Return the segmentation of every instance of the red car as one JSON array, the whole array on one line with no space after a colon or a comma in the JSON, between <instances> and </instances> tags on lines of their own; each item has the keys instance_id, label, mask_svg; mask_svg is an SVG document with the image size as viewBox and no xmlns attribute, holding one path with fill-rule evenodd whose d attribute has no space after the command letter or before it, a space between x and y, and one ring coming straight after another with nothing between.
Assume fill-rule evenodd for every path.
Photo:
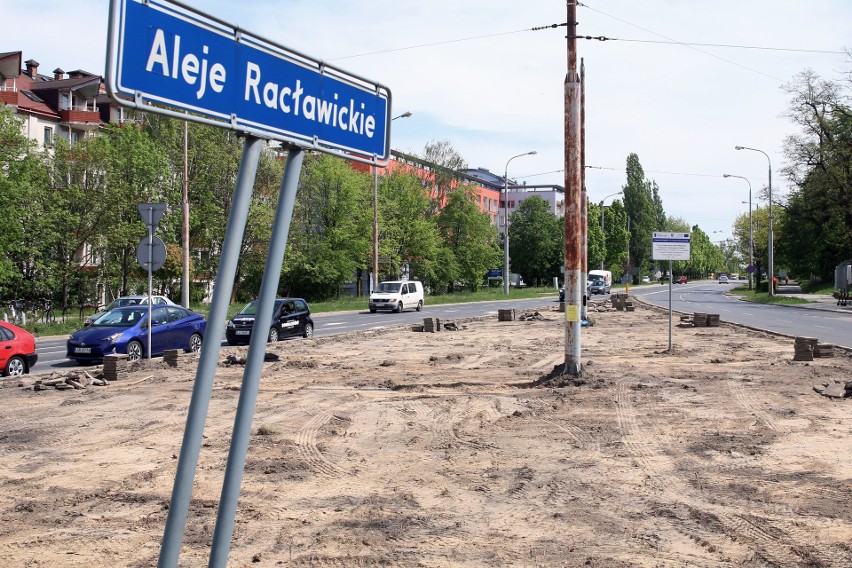
<instances>
[{"instance_id":1,"label":"red car","mask_svg":"<svg viewBox=\"0 0 852 568\"><path fill-rule=\"evenodd\" d=\"M681 276L677 281L678 284L686 284L687 282L687 277L685 276Z\"/></svg>"},{"instance_id":2,"label":"red car","mask_svg":"<svg viewBox=\"0 0 852 568\"><path fill-rule=\"evenodd\" d=\"M28 372L36 363L38 357L36 353L34 336L27 331L4 321L0 321L0 370L3 376L20 376Z\"/></svg>"}]
</instances>

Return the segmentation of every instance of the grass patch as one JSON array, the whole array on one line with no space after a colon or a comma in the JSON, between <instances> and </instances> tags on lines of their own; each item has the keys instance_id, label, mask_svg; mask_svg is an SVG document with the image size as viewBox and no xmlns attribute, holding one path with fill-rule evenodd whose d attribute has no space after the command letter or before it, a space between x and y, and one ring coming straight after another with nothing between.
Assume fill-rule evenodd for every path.
<instances>
[{"instance_id":1,"label":"grass patch","mask_svg":"<svg viewBox=\"0 0 852 568\"><path fill-rule=\"evenodd\" d=\"M757 303L781 305L795 305L813 303L808 300L797 297L789 296L778 294L771 296L766 292L754 290L749 290L746 286L735 288L730 290L731 294L739 296L743 300Z\"/></svg>"}]
</instances>

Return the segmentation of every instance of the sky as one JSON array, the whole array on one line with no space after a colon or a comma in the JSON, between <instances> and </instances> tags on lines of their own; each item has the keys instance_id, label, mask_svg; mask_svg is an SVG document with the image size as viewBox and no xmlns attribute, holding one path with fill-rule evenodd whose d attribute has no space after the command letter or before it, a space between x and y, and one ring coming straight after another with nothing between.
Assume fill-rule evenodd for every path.
<instances>
[{"instance_id":1,"label":"sky","mask_svg":"<svg viewBox=\"0 0 852 568\"><path fill-rule=\"evenodd\" d=\"M637 153L647 178L657 183L666 213L698 226L716 242L732 237L733 219L748 212L749 182L754 206L761 204L771 162L774 201L782 201L790 188L784 176L784 139L798 130L787 115L791 96L783 88L807 68L826 80L841 81L852 68L846 49L852 48L852 2L845 0L587 0L577 6L578 35L609 38L577 41L578 56L585 64L586 187L590 201L609 203L625 183L626 156ZM565 0L431 0L359 0L185 0L192 7L275 42L390 87L394 117L410 111L411 117L393 121L391 148L417 154L431 141L449 141L472 168L483 167L502 176L505 169L516 182L564 185L564 82L567 66L565 27L549 28L567 21ZM59 68L104 74L109 1L101 0L22 2L2 0L4 27L0 52L23 50L23 60L36 59L43 74ZM735 151L737 144L761 150L769 156L749 150ZM509 159L534 149L535 155ZM749 179L722 178L725 173Z\"/></svg>"}]
</instances>

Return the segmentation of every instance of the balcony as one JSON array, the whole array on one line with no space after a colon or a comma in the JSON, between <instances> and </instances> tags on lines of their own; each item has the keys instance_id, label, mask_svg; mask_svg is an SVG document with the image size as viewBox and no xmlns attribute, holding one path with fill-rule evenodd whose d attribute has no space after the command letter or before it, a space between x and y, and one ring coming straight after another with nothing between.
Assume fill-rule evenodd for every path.
<instances>
[{"instance_id":1,"label":"balcony","mask_svg":"<svg viewBox=\"0 0 852 568\"><path fill-rule=\"evenodd\" d=\"M100 125L100 115L96 106L92 104L90 105L82 105L78 107L60 110L60 123L64 126L72 126L79 129L90 130L97 129Z\"/></svg>"},{"instance_id":2,"label":"balcony","mask_svg":"<svg viewBox=\"0 0 852 568\"><path fill-rule=\"evenodd\" d=\"M9 87L0 87L0 102L13 106L17 106L18 102L18 93L17 89Z\"/></svg>"}]
</instances>

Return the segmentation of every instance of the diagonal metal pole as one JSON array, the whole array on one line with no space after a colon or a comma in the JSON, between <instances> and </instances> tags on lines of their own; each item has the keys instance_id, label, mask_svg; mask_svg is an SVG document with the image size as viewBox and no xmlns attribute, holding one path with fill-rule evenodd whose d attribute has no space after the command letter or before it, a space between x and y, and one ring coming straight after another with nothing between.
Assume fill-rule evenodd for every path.
<instances>
[{"instance_id":1,"label":"diagonal metal pole","mask_svg":"<svg viewBox=\"0 0 852 568\"><path fill-rule=\"evenodd\" d=\"M261 285L260 295L251 337L226 469L212 545L209 568L221 568L226 566L232 538L234 522L251 432L253 417L257 399L268 334L266 330L270 329L284 255L286 247L304 154L301 148L293 146L288 152L266 263Z\"/></svg>"},{"instance_id":2,"label":"diagonal metal pole","mask_svg":"<svg viewBox=\"0 0 852 568\"><path fill-rule=\"evenodd\" d=\"M188 413L187 420L158 562L158 568L176 568L191 500L193 480L195 475L217 365L244 232L261 149L264 141L254 137L248 137L245 142L222 251L210 310Z\"/></svg>"}]
</instances>

